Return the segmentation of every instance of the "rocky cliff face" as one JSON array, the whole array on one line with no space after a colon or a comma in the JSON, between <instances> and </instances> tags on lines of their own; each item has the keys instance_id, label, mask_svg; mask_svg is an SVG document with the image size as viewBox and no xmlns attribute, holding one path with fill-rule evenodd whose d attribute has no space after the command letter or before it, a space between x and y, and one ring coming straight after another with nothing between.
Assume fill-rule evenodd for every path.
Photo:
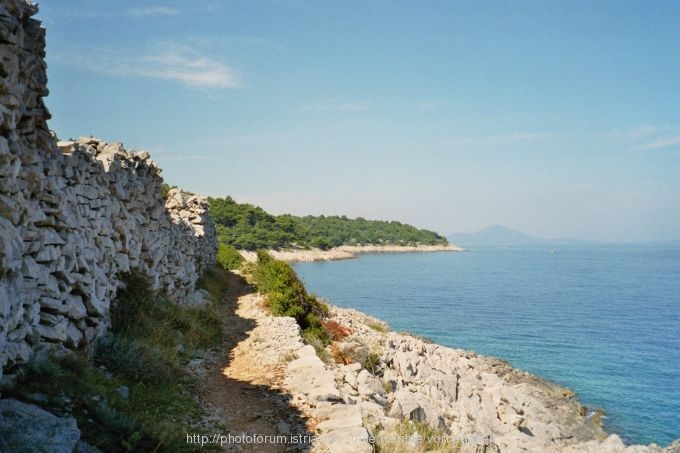
<instances>
[{"instance_id":1,"label":"rocky cliff face","mask_svg":"<svg viewBox=\"0 0 680 453\"><path fill-rule=\"evenodd\" d=\"M148 272L157 288L163 288L180 299L193 292L196 279L202 270L215 262L216 237L205 198L171 190L166 203L161 196L161 172L147 153L125 150L121 144L111 144L91 138L57 144L45 122L51 117L41 98L46 95L45 30L31 17L38 9L24 0L1 0L0 5L0 374L28 361L37 350L59 347L74 348L91 341L107 329L110 304L118 288L120 273L136 269Z\"/></svg>"}]
</instances>

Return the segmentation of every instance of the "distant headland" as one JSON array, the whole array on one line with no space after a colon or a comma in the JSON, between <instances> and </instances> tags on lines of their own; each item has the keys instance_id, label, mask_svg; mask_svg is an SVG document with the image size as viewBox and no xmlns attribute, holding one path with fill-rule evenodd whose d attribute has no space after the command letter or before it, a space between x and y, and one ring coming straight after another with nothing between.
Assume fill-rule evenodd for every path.
<instances>
[{"instance_id":1,"label":"distant headland","mask_svg":"<svg viewBox=\"0 0 680 453\"><path fill-rule=\"evenodd\" d=\"M247 203L239 203L230 197L224 198L209 198L210 213L215 222L219 241L239 250L252 251L263 249L289 253L301 251L327 259L344 259L353 257L355 253L366 252L436 251L461 251L458 247L452 246L444 236L432 231L395 221L370 220L360 217L352 219L344 215L294 216L289 214L273 215L261 208Z\"/></svg>"}]
</instances>

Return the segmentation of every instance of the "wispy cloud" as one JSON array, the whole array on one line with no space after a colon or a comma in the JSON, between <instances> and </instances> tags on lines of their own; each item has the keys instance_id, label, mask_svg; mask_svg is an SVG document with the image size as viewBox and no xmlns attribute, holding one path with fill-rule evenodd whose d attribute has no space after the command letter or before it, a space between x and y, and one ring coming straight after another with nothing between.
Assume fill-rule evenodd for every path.
<instances>
[{"instance_id":1,"label":"wispy cloud","mask_svg":"<svg viewBox=\"0 0 680 453\"><path fill-rule=\"evenodd\" d=\"M669 148L680 150L680 131L677 126L657 124L658 125L645 125L616 130L606 136L608 144L612 145L635 152L662 150Z\"/></svg>"},{"instance_id":2,"label":"wispy cloud","mask_svg":"<svg viewBox=\"0 0 680 453\"><path fill-rule=\"evenodd\" d=\"M612 139L616 141L635 141L647 138L659 132L659 127L650 125L644 126L634 127L627 129L617 130L607 136Z\"/></svg>"},{"instance_id":3,"label":"wispy cloud","mask_svg":"<svg viewBox=\"0 0 680 453\"><path fill-rule=\"evenodd\" d=\"M350 101L348 102L333 102L314 104L307 105L303 107L303 111L320 112L353 112L364 111L369 108L369 101Z\"/></svg>"},{"instance_id":4,"label":"wispy cloud","mask_svg":"<svg viewBox=\"0 0 680 453\"><path fill-rule=\"evenodd\" d=\"M666 148L676 147L680 146L680 135L675 136L657 139L640 145L640 149L649 150L654 150Z\"/></svg>"},{"instance_id":5,"label":"wispy cloud","mask_svg":"<svg viewBox=\"0 0 680 453\"><path fill-rule=\"evenodd\" d=\"M130 17L140 18L154 16L175 16L180 14L180 11L178 9L161 6L155 6L157 7L134 8L125 11L125 14Z\"/></svg>"},{"instance_id":6,"label":"wispy cloud","mask_svg":"<svg viewBox=\"0 0 680 453\"><path fill-rule=\"evenodd\" d=\"M663 125L648 125L616 131L608 136L610 144L625 148L631 151L640 153L650 151L672 149L671 151L680 151L680 131L677 126Z\"/></svg>"},{"instance_id":7,"label":"wispy cloud","mask_svg":"<svg viewBox=\"0 0 680 453\"><path fill-rule=\"evenodd\" d=\"M187 86L194 87L224 89L241 87L240 79L230 67L201 55L192 49L185 47L145 56L142 60L142 66L132 70L133 74L145 77L175 80Z\"/></svg>"},{"instance_id":8,"label":"wispy cloud","mask_svg":"<svg viewBox=\"0 0 680 453\"><path fill-rule=\"evenodd\" d=\"M438 101L427 101L425 102L421 102L415 105L415 109L422 111L434 110L442 108L448 105L444 102Z\"/></svg>"},{"instance_id":9,"label":"wispy cloud","mask_svg":"<svg viewBox=\"0 0 680 453\"><path fill-rule=\"evenodd\" d=\"M117 51L109 49L85 49L80 51L75 55L60 60L77 68L97 73L118 77L165 79L177 82L187 87L207 89L226 89L237 88L242 85L241 78L232 68L217 60L201 53L192 47L170 43L165 43L157 46L154 50L140 54L130 54L124 51Z\"/></svg>"},{"instance_id":10,"label":"wispy cloud","mask_svg":"<svg viewBox=\"0 0 680 453\"><path fill-rule=\"evenodd\" d=\"M655 126L640 126L642 127L633 128L627 132L627 137L634 139L640 139L648 137L658 132L659 128Z\"/></svg>"},{"instance_id":11,"label":"wispy cloud","mask_svg":"<svg viewBox=\"0 0 680 453\"><path fill-rule=\"evenodd\" d=\"M105 9L99 8L94 8L90 9L86 7L82 8L66 8L59 10L59 14L64 17L71 19L100 19L123 18L144 18L168 16L176 16L182 13L180 9L164 6L149 6L149 7L122 9L112 8Z\"/></svg>"},{"instance_id":12,"label":"wispy cloud","mask_svg":"<svg viewBox=\"0 0 680 453\"><path fill-rule=\"evenodd\" d=\"M173 162L196 161L207 161L223 159L223 156L210 155L200 154L194 155L189 154L185 155L181 155L169 156L163 157L162 161L169 162Z\"/></svg>"},{"instance_id":13,"label":"wispy cloud","mask_svg":"<svg viewBox=\"0 0 680 453\"><path fill-rule=\"evenodd\" d=\"M536 133L517 133L508 135L468 138L463 138L449 142L448 145L480 146L506 146L519 143L526 143L540 141L549 137L548 135Z\"/></svg>"}]
</instances>

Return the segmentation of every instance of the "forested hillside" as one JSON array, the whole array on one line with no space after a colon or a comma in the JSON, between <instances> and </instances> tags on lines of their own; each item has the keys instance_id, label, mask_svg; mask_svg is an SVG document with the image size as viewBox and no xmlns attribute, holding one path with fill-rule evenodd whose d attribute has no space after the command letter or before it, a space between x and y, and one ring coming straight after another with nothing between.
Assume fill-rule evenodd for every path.
<instances>
[{"instance_id":1,"label":"forested hillside","mask_svg":"<svg viewBox=\"0 0 680 453\"><path fill-rule=\"evenodd\" d=\"M345 216L310 216L300 217L287 214L275 216L268 213L259 207L234 201L231 197L209 199L210 211L216 226L219 240L236 248L246 250L287 248L292 247L307 248L311 247L325 249L342 245L448 245L447 239L437 233L394 221L385 221L367 220L363 218L350 219Z\"/></svg>"}]
</instances>

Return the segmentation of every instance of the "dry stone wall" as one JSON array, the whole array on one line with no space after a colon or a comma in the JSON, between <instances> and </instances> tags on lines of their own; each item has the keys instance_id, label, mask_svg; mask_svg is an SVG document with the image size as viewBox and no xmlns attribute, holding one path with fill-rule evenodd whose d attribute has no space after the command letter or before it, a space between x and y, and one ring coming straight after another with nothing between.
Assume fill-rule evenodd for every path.
<instances>
[{"instance_id":1,"label":"dry stone wall","mask_svg":"<svg viewBox=\"0 0 680 453\"><path fill-rule=\"evenodd\" d=\"M109 308L119 286L121 273L136 269L149 273L155 288L164 289L181 300L192 292L201 270L215 263L216 239L214 226L208 214L206 198L171 189L166 203L161 194L162 174L147 152L126 151L121 144L112 144L93 138L83 138L76 142L56 142L45 123L50 115L42 100L47 94L44 57L45 33L39 22L31 18L37 8L24 0L0 0L0 377L29 360L36 351L59 347L74 348L90 342L107 329Z\"/></svg>"}]
</instances>

